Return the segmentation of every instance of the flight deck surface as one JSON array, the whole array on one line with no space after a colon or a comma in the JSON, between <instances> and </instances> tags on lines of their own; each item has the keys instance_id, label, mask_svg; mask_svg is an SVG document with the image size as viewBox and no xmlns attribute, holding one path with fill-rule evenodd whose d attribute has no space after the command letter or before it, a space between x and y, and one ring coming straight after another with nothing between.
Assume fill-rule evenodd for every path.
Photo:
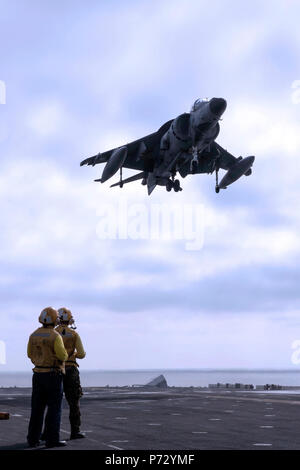
<instances>
[{"instance_id":1,"label":"flight deck surface","mask_svg":"<svg viewBox=\"0 0 300 470\"><path fill-rule=\"evenodd\" d=\"M171 387L153 390L148 387L97 387L84 389L84 395L81 400L82 428L87 438L78 440L69 440L70 430L68 415L68 406L64 398L61 426L61 439L66 439L68 446L59 450L160 450L235 449L239 450L260 449L300 449L299 417L300 413L300 394L280 394L267 391L263 393L235 391L213 391L193 388L183 388ZM15 450L27 448L26 437L30 413L31 388L1 388L0 393L0 411L9 411L10 419L6 421L0 421L0 450Z\"/></svg>"}]
</instances>

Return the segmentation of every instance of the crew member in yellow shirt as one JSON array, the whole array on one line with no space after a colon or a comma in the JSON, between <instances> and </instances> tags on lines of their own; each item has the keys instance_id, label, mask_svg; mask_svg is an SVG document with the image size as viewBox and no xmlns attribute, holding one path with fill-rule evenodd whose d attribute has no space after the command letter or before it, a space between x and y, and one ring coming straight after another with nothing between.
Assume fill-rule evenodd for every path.
<instances>
[{"instance_id":1,"label":"crew member in yellow shirt","mask_svg":"<svg viewBox=\"0 0 300 470\"><path fill-rule=\"evenodd\" d=\"M27 440L30 447L37 447L40 441L45 409L48 407L45 423L46 447L59 447L67 445L65 441L60 441L59 437L61 416L61 409L63 393L63 375L65 371L64 361L69 358L60 334L54 329L59 320L57 311L51 307L47 307L41 313L39 317L39 321L43 325L33 332L30 336L27 348L27 354L34 365L33 372L32 388L31 411Z\"/></svg>"},{"instance_id":2,"label":"crew member in yellow shirt","mask_svg":"<svg viewBox=\"0 0 300 470\"><path fill-rule=\"evenodd\" d=\"M71 428L71 432L70 439L76 439L83 438L86 436L80 431L81 421L81 416L79 402L80 399L83 394L80 382L80 377L78 367L77 359L83 359L86 354L84 350L80 336L75 330L76 329L74 320L71 311L63 306L62 308L58 309L60 323L56 330L61 336L68 355L68 357L65 363L65 375L63 379L63 384L65 396L68 403L70 411L69 416Z\"/></svg>"}]
</instances>

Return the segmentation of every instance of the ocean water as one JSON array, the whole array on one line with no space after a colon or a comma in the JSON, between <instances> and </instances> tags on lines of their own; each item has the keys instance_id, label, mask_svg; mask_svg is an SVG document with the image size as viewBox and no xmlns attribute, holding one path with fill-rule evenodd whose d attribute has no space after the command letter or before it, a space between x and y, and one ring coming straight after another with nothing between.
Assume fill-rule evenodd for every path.
<instances>
[{"instance_id":1,"label":"ocean water","mask_svg":"<svg viewBox=\"0 0 300 470\"><path fill-rule=\"evenodd\" d=\"M274 384L296 386L300 386L300 372L296 370L209 370L172 370L157 369L153 370L98 370L94 371L80 370L82 386L86 387L95 386L121 386L144 385L162 373L166 379L169 386L187 387L192 386L207 386L213 383L238 383L258 385L270 384ZM32 372L0 372L0 387L31 387Z\"/></svg>"}]
</instances>

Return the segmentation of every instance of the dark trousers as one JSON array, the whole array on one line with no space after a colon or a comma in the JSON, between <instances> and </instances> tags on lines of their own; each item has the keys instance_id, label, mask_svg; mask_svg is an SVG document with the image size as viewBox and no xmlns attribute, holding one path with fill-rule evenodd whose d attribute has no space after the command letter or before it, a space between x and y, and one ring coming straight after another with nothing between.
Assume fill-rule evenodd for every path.
<instances>
[{"instance_id":1,"label":"dark trousers","mask_svg":"<svg viewBox=\"0 0 300 470\"><path fill-rule=\"evenodd\" d=\"M71 428L71 433L74 434L78 433L80 431L81 421L81 416L79 404L79 401L82 395L82 390L80 382L80 378L78 369L74 366L66 366L66 372L63 378L63 386L66 399L69 405L69 409L70 411L69 416Z\"/></svg>"},{"instance_id":2,"label":"dark trousers","mask_svg":"<svg viewBox=\"0 0 300 470\"><path fill-rule=\"evenodd\" d=\"M31 416L29 426L27 439L30 444L34 444L38 442L41 436L42 429L45 410L47 406L48 409L45 421L45 434L47 437L47 443L55 443L59 441L59 436L61 416L61 410L63 391L63 387L62 383L63 379L62 374L57 372L41 372L43 373L34 372L32 382Z\"/></svg>"}]
</instances>

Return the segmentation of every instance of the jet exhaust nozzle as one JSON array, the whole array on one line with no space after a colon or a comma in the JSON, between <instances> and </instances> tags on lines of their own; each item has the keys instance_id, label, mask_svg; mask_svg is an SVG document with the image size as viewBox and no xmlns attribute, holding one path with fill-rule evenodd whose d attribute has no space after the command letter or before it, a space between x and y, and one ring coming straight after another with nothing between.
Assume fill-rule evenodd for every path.
<instances>
[{"instance_id":1,"label":"jet exhaust nozzle","mask_svg":"<svg viewBox=\"0 0 300 470\"><path fill-rule=\"evenodd\" d=\"M237 161L227 172L221 181L218 186L220 189L224 189L245 174L250 174L249 170L250 170L254 162L255 158L254 156L248 156Z\"/></svg>"},{"instance_id":2,"label":"jet exhaust nozzle","mask_svg":"<svg viewBox=\"0 0 300 470\"><path fill-rule=\"evenodd\" d=\"M103 171L101 179L101 183L103 183L113 176L123 165L127 156L127 147L123 147L116 149L112 154L106 164Z\"/></svg>"}]
</instances>

